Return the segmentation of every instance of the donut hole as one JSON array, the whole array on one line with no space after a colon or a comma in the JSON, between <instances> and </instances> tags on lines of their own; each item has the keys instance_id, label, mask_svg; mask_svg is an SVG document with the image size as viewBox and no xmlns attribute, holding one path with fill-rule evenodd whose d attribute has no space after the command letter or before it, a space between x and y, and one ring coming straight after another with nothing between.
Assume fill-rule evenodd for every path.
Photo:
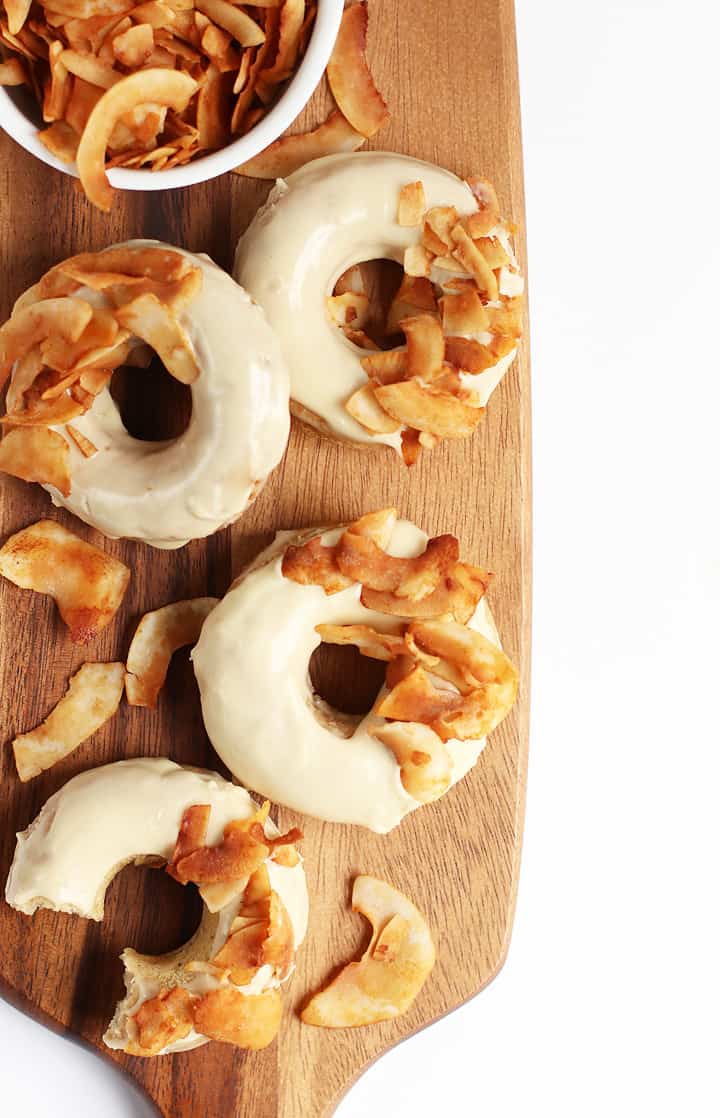
<instances>
[{"instance_id":1,"label":"donut hole","mask_svg":"<svg viewBox=\"0 0 720 1118\"><path fill-rule=\"evenodd\" d=\"M357 269L362 280L362 289L369 299L369 308L368 319L363 328L364 333L383 351L404 343L403 334L386 334L386 325L389 309L402 281L404 273L402 265L394 261L383 259L374 259L357 264L342 275L335 285L333 294L340 294L348 290L348 284L354 285L353 271Z\"/></svg>"},{"instance_id":2,"label":"donut hole","mask_svg":"<svg viewBox=\"0 0 720 1118\"><path fill-rule=\"evenodd\" d=\"M192 412L192 395L190 387L180 382L168 372L157 354L153 353L149 366L145 368L123 365L115 370L110 385L110 393L118 408L123 424L130 435L139 440L152 442L172 440L183 434L189 425Z\"/></svg>"},{"instance_id":3,"label":"donut hole","mask_svg":"<svg viewBox=\"0 0 720 1118\"><path fill-rule=\"evenodd\" d=\"M113 881L106 895L106 916L108 926L115 928L123 947L128 946L143 954L160 955L176 950L191 938L200 924L204 906L198 890L193 886L182 886L161 868L150 865L132 865L124 868Z\"/></svg>"},{"instance_id":4,"label":"donut hole","mask_svg":"<svg viewBox=\"0 0 720 1118\"><path fill-rule=\"evenodd\" d=\"M370 711L384 682L386 664L363 656L356 647L321 644L312 654L309 665L309 674L314 696L322 705L320 712L323 721L332 723L342 736L349 736L363 716ZM333 714L338 716L337 722L332 718Z\"/></svg>"}]
</instances>

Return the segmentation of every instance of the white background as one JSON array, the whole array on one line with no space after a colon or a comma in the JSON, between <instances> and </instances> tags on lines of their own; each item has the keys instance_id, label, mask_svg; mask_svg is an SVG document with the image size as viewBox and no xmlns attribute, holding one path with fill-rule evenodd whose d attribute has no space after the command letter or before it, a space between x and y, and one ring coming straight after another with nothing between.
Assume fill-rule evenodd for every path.
<instances>
[{"instance_id":1,"label":"white background","mask_svg":"<svg viewBox=\"0 0 720 1118\"><path fill-rule=\"evenodd\" d=\"M339 1108L339 1118L422 1118L451 1112L505 1118L551 1113L556 1118L719 1115L717 853L720 542L718 503L720 193L717 126L720 13L716 0L518 0L533 325L535 520L534 670L530 777L524 857L514 938L506 968L477 1000L386 1056L363 1077ZM134 1118L149 1112L121 1078L91 1055L53 1036L0 1003L2 1111L38 1118Z\"/></svg>"}]
</instances>

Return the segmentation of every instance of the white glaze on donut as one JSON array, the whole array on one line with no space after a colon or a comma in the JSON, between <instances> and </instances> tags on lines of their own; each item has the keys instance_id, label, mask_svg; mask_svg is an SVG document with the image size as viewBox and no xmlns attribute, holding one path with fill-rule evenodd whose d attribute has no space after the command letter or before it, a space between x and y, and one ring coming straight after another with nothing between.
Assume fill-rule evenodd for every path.
<instances>
[{"instance_id":1,"label":"white glaze on donut","mask_svg":"<svg viewBox=\"0 0 720 1118\"><path fill-rule=\"evenodd\" d=\"M28 915L43 907L95 920L103 919L104 895L111 880L127 863L153 858L170 859L185 808L198 803L211 804L207 843L219 843L226 823L251 816L258 807L245 790L224 780L218 774L184 768L165 758L141 758L102 766L77 775L52 796L29 827L19 835L5 893L8 904ZM127 996L119 1006L104 1041L111 1047L124 1048L127 1039L126 1018L137 1012L143 1002L177 981L176 976L186 961L212 958L224 943L242 900L239 896L214 915L205 910L198 931L185 946L170 954L152 959L127 948L123 955ZM271 886L278 893L290 916L296 948L302 941L307 928L308 898L303 866L285 867L267 862ZM183 985L197 995L221 984L214 977L200 973L191 979L183 976ZM249 986L237 988L254 994L277 984L263 967ZM194 1032L167 1050L180 1051L205 1043L207 1039ZM268 819L267 834L276 835L278 830Z\"/></svg>"},{"instance_id":2,"label":"white glaze on donut","mask_svg":"<svg viewBox=\"0 0 720 1118\"><path fill-rule=\"evenodd\" d=\"M419 241L419 228L402 227L396 222L400 188L411 181L422 180L428 207L453 205L461 217L477 210L477 203L468 185L447 170L395 153L363 152L348 155L333 155L311 162L285 180L279 180L237 246L234 277L259 301L281 340L291 379L291 396L301 412L318 417L337 438L363 444L384 443L400 450L401 433L372 434L354 420L345 407L346 400L368 382L359 359L367 353L348 340L328 318L325 301L340 275L354 264L373 259L390 259L402 264L405 249ZM463 385L477 394L479 407L484 405L514 359L515 349L482 374L462 374ZM501 294L521 294L523 278L506 268L507 274ZM506 230L499 228L494 232L515 264ZM434 269L430 279L441 285L454 276ZM467 335L487 343L490 335Z\"/></svg>"},{"instance_id":3,"label":"white glaze on donut","mask_svg":"<svg viewBox=\"0 0 720 1118\"><path fill-rule=\"evenodd\" d=\"M344 714L336 718L313 695L308 676L309 659L321 640L314 627L319 624L366 624L385 632L400 620L366 609L360 602L361 584L328 596L319 586L301 585L282 576L282 557L289 542L299 539L297 532L283 532L237 581L206 621L192 657L201 693L204 722L215 749L238 779L254 790L292 808L325 820L363 825L382 834L390 830L420 804L403 789L395 756L369 732L386 721L370 713L357 721ZM423 552L428 537L410 522L399 521L387 550L392 555L412 556ZM462 778L475 763L486 741L482 739L445 743L453 761L452 784ZM488 607L483 598L469 624L496 644L500 642ZM334 544L344 529L339 528L323 533L323 543Z\"/></svg>"},{"instance_id":4,"label":"white glaze on donut","mask_svg":"<svg viewBox=\"0 0 720 1118\"><path fill-rule=\"evenodd\" d=\"M178 548L192 539L205 537L238 518L255 497L284 452L289 432L289 377L280 347L261 309L233 280L207 257L179 250L202 269L202 290L180 314L180 320L194 346L201 371L192 388L192 414L188 428L179 438L165 442L146 442L131 437L124 428L117 407L108 390L102 392L86 415L72 420L72 425L93 442L100 453L85 459L62 426L56 428L69 442L71 458L71 494L65 499L54 487L46 486L56 505L61 505L111 538L135 538L159 548ZM82 288L77 295L96 303L104 301L99 295ZM149 240L129 244L158 244Z\"/></svg>"}]
</instances>

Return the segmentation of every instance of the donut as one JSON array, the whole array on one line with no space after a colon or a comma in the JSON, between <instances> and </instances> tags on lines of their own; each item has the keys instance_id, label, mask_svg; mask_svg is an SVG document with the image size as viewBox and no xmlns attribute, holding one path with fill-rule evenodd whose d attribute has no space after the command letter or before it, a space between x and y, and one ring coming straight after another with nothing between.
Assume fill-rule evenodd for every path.
<instances>
[{"instance_id":1,"label":"donut","mask_svg":"<svg viewBox=\"0 0 720 1118\"><path fill-rule=\"evenodd\" d=\"M19 834L5 893L8 904L29 916L41 907L99 921L103 919L105 891L118 872L129 863L172 864L178 881L195 879L178 871L187 864L177 857L194 847L221 842L227 826L240 826L236 821L261 822L270 854L248 880L200 886L205 908L198 930L184 946L161 957L142 955L129 948L122 953L126 991L103 1038L108 1047L144 1057L195 1048L217 1035L217 1022L205 1033L197 1023L209 1006L224 999L279 1014L278 986L290 975L295 950L303 940L307 926L308 898L302 861L292 845L277 846L278 830L246 792L211 772L184 768L165 758L143 758L112 763L78 774L52 795L28 829ZM220 966L238 922L243 923L250 887L257 893L261 869L267 897L252 897L256 911L264 899L284 915L285 951L282 969L268 963L240 974ZM155 1036L155 1045L143 1044L138 1021L148 1029L158 1016L167 1019L172 1007L195 1010L177 1036ZM194 813L205 811L207 831L200 841L190 842Z\"/></svg>"},{"instance_id":2,"label":"donut","mask_svg":"<svg viewBox=\"0 0 720 1118\"><path fill-rule=\"evenodd\" d=\"M395 153L363 152L329 156L309 163L277 184L237 245L234 276L262 306L281 340L291 379L291 409L296 416L325 435L359 445L386 444L398 450L410 465L422 446L433 447L440 438L464 437L474 431L489 397L514 360L521 329L522 277L509 240L512 227L501 219L495 189L482 179L463 181L445 169ZM362 294L332 297L338 279L359 263L381 257L403 264L405 276L390 311L393 333L402 328L407 343L388 352L372 353L378 347L359 330L368 299ZM342 310L353 317L343 332L336 324Z\"/></svg>"},{"instance_id":3,"label":"donut","mask_svg":"<svg viewBox=\"0 0 720 1118\"><path fill-rule=\"evenodd\" d=\"M491 575L459 561L457 542L451 535L428 541L426 534L390 509L364 516L350 526L279 533L273 543L238 578L204 624L191 656L200 690L204 723L215 750L242 784L296 810L324 820L361 825L381 834L393 829L407 813L440 796L472 769L491 731L514 704L518 674L500 648L498 634L484 596ZM312 692L308 671L309 658L322 641L355 645L366 655L388 662L386 681L371 712L357 718L332 709Z\"/></svg>"},{"instance_id":4,"label":"donut","mask_svg":"<svg viewBox=\"0 0 720 1118\"><path fill-rule=\"evenodd\" d=\"M238 518L253 500L284 452L289 432L289 377L278 343L260 307L209 258L152 241L133 241L96 253L81 254L55 267L17 301L12 317L0 333L0 380L13 368L6 403L9 444L32 437L46 440L54 463L64 463L64 473L45 472L37 444L28 453L35 470L9 469L25 479L44 482L54 501L109 537L138 539L158 548L177 548L194 539L206 537ZM154 443L131 437L108 388L112 372L118 365L148 363L154 348L171 374L190 385L192 412L188 427L178 438Z\"/></svg>"}]
</instances>

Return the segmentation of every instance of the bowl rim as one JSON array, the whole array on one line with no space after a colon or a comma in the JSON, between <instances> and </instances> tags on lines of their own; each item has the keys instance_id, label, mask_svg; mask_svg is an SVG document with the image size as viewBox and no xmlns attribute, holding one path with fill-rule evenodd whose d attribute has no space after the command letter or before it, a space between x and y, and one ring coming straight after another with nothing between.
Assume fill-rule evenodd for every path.
<instances>
[{"instance_id":1,"label":"bowl rim","mask_svg":"<svg viewBox=\"0 0 720 1118\"><path fill-rule=\"evenodd\" d=\"M108 172L109 183L117 189L135 191L160 191L193 185L208 181L240 165L264 150L288 128L304 108L319 84L330 57L340 25L345 0L319 0L314 28L302 61L284 92L268 114L247 133L216 152L209 153L183 166L155 172L147 169L112 168ZM0 86L0 127L20 146L47 165L73 177L78 178L76 165L62 162L50 153L37 137L37 125L14 101L8 88Z\"/></svg>"}]
</instances>

